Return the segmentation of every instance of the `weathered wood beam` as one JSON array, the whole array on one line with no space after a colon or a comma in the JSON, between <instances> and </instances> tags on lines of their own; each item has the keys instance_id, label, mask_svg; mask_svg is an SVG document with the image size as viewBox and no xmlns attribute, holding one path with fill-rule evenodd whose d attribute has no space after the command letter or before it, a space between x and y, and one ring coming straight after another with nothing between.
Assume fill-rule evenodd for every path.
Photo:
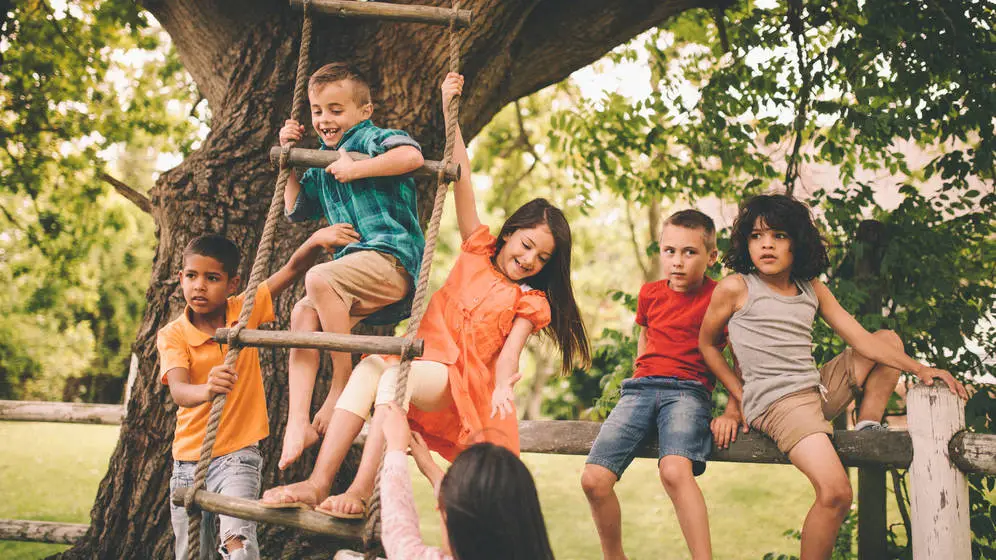
<instances>
[{"instance_id":1,"label":"weathered wood beam","mask_svg":"<svg viewBox=\"0 0 996 560\"><path fill-rule=\"evenodd\" d=\"M324 350L358 353L401 355L406 342L405 337L394 337L342 334L318 332L274 331L245 329L240 332L238 342L245 346L293 348L312 348ZM217 330L212 340L227 345L229 329L223 328ZM416 338L412 343L412 352L415 357L421 356L424 349L424 341Z\"/></svg>"},{"instance_id":2,"label":"weathered wood beam","mask_svg":"<svg viewBox=\"0 0 996 560\"><path fill-rule=\"evenodd\" d=\"M848 466L877 465L896 468L908 467L912 459L912 447L908 433L900 431L875 432L836 431L833 437L833 442L843 463ZM520 444L523 452L583 455L588 453L601 425L596 422L568 421L521 421L520 425ZM737 440L728 449L712 451L709 461L778 464L789 464L787 457L779 451L771 440L755 431L738 435ZM640 448L637 457L657 458L657 446L655 438L651 438Z\"/></svg>"},{"instance_id":3,"label":"weathered wood beam","mask_svg":"<svg viewBox=\"0 0 996 560\"><path fill-rule=\"evenodd\" d=\"M340 520L309 510L270 509L262 507L257 501L226 496L201 490L194 495L194 503L203 510L249 520L291 527L314 533L333 537L354 542L362 541L363 520ZM174 505L184 506L186 496L194 490L190 487L177 489L171 498Z\"/></svg>"},{"instance_id":4,"label":"weathered wood beam","mask_svg":"<svg viewBox=\"0 0 996 560\"><path fill-rule=\"evenodd\" d=\"M949 454L952 460L962 472L973 473L996 474L996 435L975 433L962 430L955 434L948 443Z\"/></svg>"},{"instance_id":5,"label":"weathered wood beam","mask_svg":"<svg viewBox=\"0 0 996 560\"><path fill-rule=\"evenodd\" d=\"M914 560L969 560L972 556L972 542L969 515L970 506L967 478L948 456L949 442L957 433L965 428L964 403L941 382L930 386L917 384L907 392L908 425L914 451L914 460L909 471L911 507L911 532L912 556Z\"/></svg>"},{"instance_id":6,"label":"weathered wood beam","mask_svg":"<svg viewBox=\"0 0 996 560\"><path fill-rule=\"evenodd\" d=\"M49 402L37 401L18 401L0 400L0 420L13 421L54 422L121 425L124 413L124 407L120 405L77 403Z\"/></svg>"},{"instance_id":7,"label":"weathered wood beam","mask_svg":"<svg viewBox=\"0 0 996 560\"><path fill-rule=\"evenodd\" d=\"M24 520L0 519L0 540L49 543L56 544L73 544L83 536L89 528L88 524L61 523Z\"/></svg>"},{"instance_id":8,"label":"weathered wood beam","mask_svg":"<svg viewBox=\"0 0 996 560\"><path fill-rule=\"evenodd\" d=\"M455 15L453 9L431 6L395 4L383 2L358 2L354 0L309 0L308 9L315 12L347 18L357 18L401 21L413 23L424 23L440 25L448 25L452 16L457 27L462 28L470 25L472 14L471 10L461 9L457 10ZM295 9L302 10L306 0L290 0L290 6Z\"/></svg>"},{"instance_id":9,"label":"weathered wood beam","mask_svg":"<svg viewBox=\"0 0 996 560\"><path fill-rule=\"evenodd\" d=\"M300 167L319 168L324 169L339 159L339 153L334 150L321 150L302 148L291 148L288 154L289 165ZM437 176L442 163L438 161L426 160L421 168L415 171L411 175L416 177L433 178ZM458 164L451 163L447 167L444 176L447 181L455 181L460 178L462 171ZM282 148L275 146L270 149L270 162L278 165ZM356 152L349 152L350 157L356 160L370 159L369 155Z\"/></svg>"}]
</instances>

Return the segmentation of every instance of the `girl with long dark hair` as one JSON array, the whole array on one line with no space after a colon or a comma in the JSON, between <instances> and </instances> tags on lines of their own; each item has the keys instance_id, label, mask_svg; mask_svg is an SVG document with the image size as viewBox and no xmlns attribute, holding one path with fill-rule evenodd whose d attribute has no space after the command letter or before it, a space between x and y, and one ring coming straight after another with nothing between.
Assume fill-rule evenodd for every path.
<instances>
[{"instance_id":1,"label":"girl with long dark hair","mask_svg":"<svg viewBox=\"0 0 996 560\"><path fill-rule=\"evenodd\" d=\"M542 330L559 346L564 373L591 363L588 342L571 286L571 231L563 212L542 198L530 201L509 216L496 238L479 219L470 176L470 161L458 126L454 160L464 171L453 187L458 224L462 239L461 252L444 285L431 297L417 334L426 344L421 358L413 362L408 381L405 408L410 401L409 420L431 448L451 461L460 451L481 440L501 445L517 454L520 448L512 390L519 377L519 358L529 336ZM336 405L334 415L311 476L306 481L266 491L261 502L269 507L317 506L316 510L336 517L362 517L373 488L383 442L381 410L394 399L398 368L397 359L369 355L357 365ZM374 404L375 411L359 470L352 484L343 494L328 497L335 474ZM463 76L449 73L442 86L443 106L462 90Z\"/></svg>"}]
</instances>

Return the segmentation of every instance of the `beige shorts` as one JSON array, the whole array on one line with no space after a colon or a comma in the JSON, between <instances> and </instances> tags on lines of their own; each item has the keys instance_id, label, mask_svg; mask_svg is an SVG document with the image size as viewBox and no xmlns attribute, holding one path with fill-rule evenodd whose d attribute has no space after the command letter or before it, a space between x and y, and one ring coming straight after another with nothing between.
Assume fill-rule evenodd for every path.
<instances>
[{"instance_id":1,"label":"beige shorts","mask_svg":"<svg viewBox=\"0 0 996 560\"><path fill-rule=\"evenodd\" d=\"M336 404L336 408L351 412L362 418L367 418L372 405L386 404L393 401L395 397L400 364L396 362L389 362L377 354L366 357L357 364ZM424 360L414 360L408 378L403 408L407 411L410 402L419 409L428 412L439 410L447 406L452 402L448 379L449 368L445 364Z\"/></svg>"},{"instance_id":2,"label":"beige shorts","mask_svg":"<svg viewBox=\"0 0 996 560\"><path fill-rule=\"evenodd\" d=\"M759 416L750 423L752 427L769 435L776 443L782 452L787 453L803 438L814 433L823 433L832 434L833 430L829 421L845 410L849 403L862 393L855 376L853 350L848 348L825 364L820 370L822 386L828 391L824 399L818 387L810 388L787 395L774 402Z\"/></svg>"},{"instance_id":3,"label":"beige shorts","mask_svg":"<svg viewBox=\"0 0 996 560\"><path fill-rule=\"evenodd\" d=\"M349 254L329 262L319 264L311 268L306 274L310 277L318 277L346 303L352 317L359 318L366 317L383 308L404 298L410 288L410 276L394 256L371 250L366 250ZM317 310L316 304L307 296L298 303Z\"/></svg>"}]
</instances>

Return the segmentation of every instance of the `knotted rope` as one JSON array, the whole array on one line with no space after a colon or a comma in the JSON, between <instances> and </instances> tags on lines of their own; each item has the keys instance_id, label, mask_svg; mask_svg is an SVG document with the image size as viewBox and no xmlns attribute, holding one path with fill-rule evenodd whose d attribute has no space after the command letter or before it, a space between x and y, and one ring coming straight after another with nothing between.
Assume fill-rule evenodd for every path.
<instances>
[{"instance_id":1,"label":"knotted rope","mask_svg":"<svg viewBox=\"0 0 996 560\"><path fill-rule=\"evenodd\" d=\"M229 348L224 363L230 368L234 367L241 349L237 341L239 333L245 328L252 313L259 284L265 279L273 247L273 239L277 225L283 214L284 192L291 170L287 160L292 142L281 151L279 174L245 293L244 303L236 326L230 330L228 337ZM199 460L195 472L193 490L187 494L185 502L189 517L188 530L188 560L199 559L201 513L193 501L195 493L204 487L222 414L226 401L226 394L216 394L213 401ZM309 0L304 0L302 8L304 13L295 88L292 105L292 115L304 120L307 107L307 89L312 22L308 9Z\"/></svg>"},{"instance_id":2,"label":"knotted rope","mask_svg":"<svg viewBox=\"0 0 996 560\"><path fill-rule=\"evenodd\" d=\"M399 406L403 406L407 391L407 385L413 356L410 350L424 314L426 293L444 205L449 184L445 179L445 171L451 162L455 145L457 121L459 114L459 95L453 95L446 108L447 116L446 122L444 154L436 179L436 189L433 209L426 233L426 243L414 297L412 313L405 336L406 342L398 375L396 391L394 400ZM365 559L370 560L376 558L376 544L379 539L381 525L380 506L380 493L381 471L379 468L375 481L375 488L370 500L364 533ZM459 71L459 47L455 31L455 25L460 2L454 0L449 25L449 71L455 73ZM384 449L381 449L382 465ZM469 169L461 172L469 173Z\"/></svg>"}]
</instances>

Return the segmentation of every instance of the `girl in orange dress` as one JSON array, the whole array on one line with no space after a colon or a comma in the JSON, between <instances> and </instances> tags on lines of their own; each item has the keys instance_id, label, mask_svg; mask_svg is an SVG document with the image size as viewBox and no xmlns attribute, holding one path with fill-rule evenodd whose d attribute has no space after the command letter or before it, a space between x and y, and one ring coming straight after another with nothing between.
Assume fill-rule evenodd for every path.
<instances>
[{"instance_id":1,"label":"girl in orange dress","mask_svg":"<svg viewBox=\"0 0 996 560\"><path fill-rule=\"evenodd\" d=\"M412 429L423 436L428 446L451 461L461 450L478 441L489 441L519 453L518 427L513 398L513 385L519 380L518 361L529 335L541 330L557 343L562 356L562 372L590 364L588 340L574 297L570 278L571 230L562 212L544 199L531 200L511 215L495 237L479 219L470 178L470 161L458 126L453 160L466 170L454 186L457 220L463 241L461 252L443 287L432 296L416 336L425 342L423 357L414 361L408 379L406 404ZM338 402L311 476L303 482L267 490L261 502L270 507L310 506L335 517L362 517L372 491L383 445L383 410L394 398L398 367L397 360L369 355L356 366ZM355 436L359 433L373 404L375 411L357 475L345 493L329 497L332 482ZM443 106L462 90L463 76L450 73L442 84Z\"/></svg>"}]
</instances>

